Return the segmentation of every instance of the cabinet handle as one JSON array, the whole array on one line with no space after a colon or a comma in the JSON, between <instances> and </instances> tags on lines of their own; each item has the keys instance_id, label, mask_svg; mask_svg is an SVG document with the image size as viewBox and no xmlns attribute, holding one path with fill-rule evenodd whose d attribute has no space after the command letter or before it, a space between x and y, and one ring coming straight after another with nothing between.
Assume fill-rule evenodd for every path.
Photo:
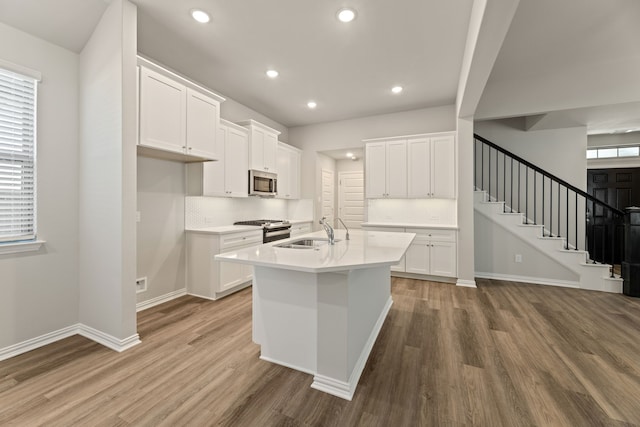
<instances>
[{"instance_id":1,"label":"cabinet handle","mask_svg":"<svg viewBox=\"0 0 640 427\"><path fill-rule=\"evenodd\" d=\"M192 147L188 147L188 150L192 150Z\"/></svg>"}]
</instances>

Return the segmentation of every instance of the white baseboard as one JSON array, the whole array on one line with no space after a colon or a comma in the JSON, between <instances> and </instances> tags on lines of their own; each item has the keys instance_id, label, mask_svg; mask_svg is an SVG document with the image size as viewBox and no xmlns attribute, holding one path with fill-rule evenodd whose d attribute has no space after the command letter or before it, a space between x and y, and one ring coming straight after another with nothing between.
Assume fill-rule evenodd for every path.
<instances>
[{"instance_id":1,"label":"white baseboard","mask_svg":"<svg viewBox=\"0 0 640 427\"><path fill-rule=\"evenodd\" d=\"M136 310L137 312L145 310L158 305L172 300L187 294L186 289L187 288L183 288L151 299L149 300L140 302L136 304Z\"/></svg>"},{"instance_id":2,"label":"white baseboard","mask_svg":"<svg viewBox=\"0 0 640 427\"><path fill-rule=\"evenodd\" d=\"M0 361L5 360L10 358L58 341L71 336L78 334L78 324L60 329L13 345L0 349Z\"/></svg>"},{"instance_id":3,"label":"white baseboard","mask_svg":"<svg viewBox=\"0 0 640 427\"><path fill-rule=\"evenodd\" d=\"M364 346L351 374L348 382L344 382L315 373L311 388L351 401L353 397L361 375L364 369L369 356L390 309L393 303L392 297L389 297L380 315L375 324L367 341Z\"/></svg>"},{"instance_id":4,"label":"white baseboard","mask_svg":"<svg viewBox=\"0 0 640 427\"><path fill-rule=\"evenodd\" d=\"M475 280L470 280L458 279L456 283L457 286L474 288L478 288L477 287Z\"/></svg>"},{"instance_id":5,"label":"white baseboard","mask_svg":"<svg viewBox=\"0 0 640 427\"><path fill-rule=\"evenodd\" d=\"M580 288L579 282L571 281L566 281L532 277L492 273L480 272L475 272L476 278L492 279L510 281L521 283L527 283L554 286L573 288Z\"/></svg>"},{"instance_id":6,"label":"white baseboard","mask_svg":"<svg viewBox=\"0 0 640 427\"><path fill-rule=\"evenodd\" d=\"M118 339L112 336L85 325L81 324L75 324L64 328L0 349L0 361L5 360L69 337L75 335L80 335L92 340L113 350L119 352L124 351L140 343L139 335L135 334L123 340Z\"/></svg>"},{"instance_id":7,"label":"white baseboard","mask_svg":"<svg viewBox=\"0 0 640 427\"><path fill-rule=\"evenodd\" d=\"M120 352L124 351L140 343L139 335L137 333L129 337L122 340L83 324L78 324L78 334L105 346L115 351Z\"/></svg>"}]
</instances>

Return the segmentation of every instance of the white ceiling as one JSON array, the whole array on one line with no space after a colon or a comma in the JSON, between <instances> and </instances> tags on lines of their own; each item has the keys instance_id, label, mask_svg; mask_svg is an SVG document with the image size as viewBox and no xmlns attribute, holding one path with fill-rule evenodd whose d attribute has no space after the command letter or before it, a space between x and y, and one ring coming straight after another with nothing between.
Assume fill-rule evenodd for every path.
<instances>
[{"instance_id":1,"label":"white ceiling","mask_svg":"<svg viewBox=\"0 0 640 427\"><path fill-rule=\"evenodd\" d=\"M640 129L640 0L521 0L494 66L476 113L476 118L486 119L548 114L544 121L548 128L578 125L585 125L589 134Z\"/></svg>"},{"instance_id":2,"label":"white ceiling","mask_svg":"<svg viewBox=\"0 0 640 427\"><path fill-rule=\"evenodd\" d=\"M281 0L277 3L254 0L233 1L211 0L130 0L138 6L138 51L288 127L450 104L455 100L472 0ZM561 126L571 122L587 126L589 134L640 128L640 9L639 0L521 0L517 11L478 108L476 118L496 118L548 114L537 126ZM0 0L0 21L75 52L80 52L110 0ZM335 19L336 11L347 4L356 8L359 16L352 24L342 24ZM207 25L198 24L189 17L189 9L197 7L209 11L213 20ZM270 66L280 71L280 78L271 81L263 74ZM390 93L391 85L402 84L406 90L397 97ZM306 102L313 98L319 105L315 111L306 108Z\"/></svg>"}]
</instances>

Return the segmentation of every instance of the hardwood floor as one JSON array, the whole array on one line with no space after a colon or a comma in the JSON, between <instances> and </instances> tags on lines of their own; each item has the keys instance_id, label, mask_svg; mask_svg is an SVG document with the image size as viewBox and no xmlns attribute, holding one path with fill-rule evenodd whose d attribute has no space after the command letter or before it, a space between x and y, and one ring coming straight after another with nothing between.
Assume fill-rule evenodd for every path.
<instances>
[{"instance_id":1,"label":"hardwood floor","mask_svg":"<svg viewBox=\"0 0 640 427\"><path fill-rule=\"evenodd\" d=\"M393 279L394 304L375 345L353 400L349 402L311 389L312 376L259 360L259 347L251 342L251 288L215 302L187 296L139 313L141 344L119 355L78 335L0 363L0 425L36 426L220 425L231 426L572 426L640 426L640 299L605 293L479 279L477 289L405 279Z\"/></svg>"}]
</instances>

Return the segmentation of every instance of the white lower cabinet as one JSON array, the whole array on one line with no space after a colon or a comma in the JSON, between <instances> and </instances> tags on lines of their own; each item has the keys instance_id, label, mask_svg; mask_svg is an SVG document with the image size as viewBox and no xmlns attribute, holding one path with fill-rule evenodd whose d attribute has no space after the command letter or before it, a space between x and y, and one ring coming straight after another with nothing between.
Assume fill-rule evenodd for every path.
<instances>
[{"instance_id":1,"label":"white lower cabinet","mask_svg":"<svg viewBox=\"0 0 640 427\"><path fill-rule=\"evenodd\" d=\"M455 230L426 229L419 229L407 228L405 232L416 233L416 237L407 251L406 256L405 272L410 273L449 277L457 277L457 253Z\"/></svg>"},{"instance_id":2,"label":"white lower cabinet","mask_svg":"<svg viewBox=\"0 0 640 427\"><path fill-rule=\"evenodd\" d=\"M312 231L312 222L310 221L308 222L307 222L292 224L290 234L291 237L293 237L309 233L313 232Z\"/></svg>"},{"instance_id":3,"label":"white lower cabinet","mask_svg":"<svg viewBox=\"0 0 640 427\"><path fill-rule=\"evenodd\" d=\"M416 236L400 263L391 267L392 272L408 273L433 276L452 277L457 277L457 246L456 231L451 229L390 227L370 226L364 225L363 229L370 231L400 232L415 233Z\"/></svg>"},{"instance_id":4,"label":"white lower cabinet","mask_svg":"<svg viewBox=\"0 0 640 427\"><path fill-rule=\"evenodd\" d=\"M263 235L261 229L253 231L246 231L219 235L199 232L187 232L187 292L192 295L214 300L227 295L246 286L252 279L252 266L248 265L215 261L214 256L221 253L262 244Z\"/></svg>"}]
</instances>

